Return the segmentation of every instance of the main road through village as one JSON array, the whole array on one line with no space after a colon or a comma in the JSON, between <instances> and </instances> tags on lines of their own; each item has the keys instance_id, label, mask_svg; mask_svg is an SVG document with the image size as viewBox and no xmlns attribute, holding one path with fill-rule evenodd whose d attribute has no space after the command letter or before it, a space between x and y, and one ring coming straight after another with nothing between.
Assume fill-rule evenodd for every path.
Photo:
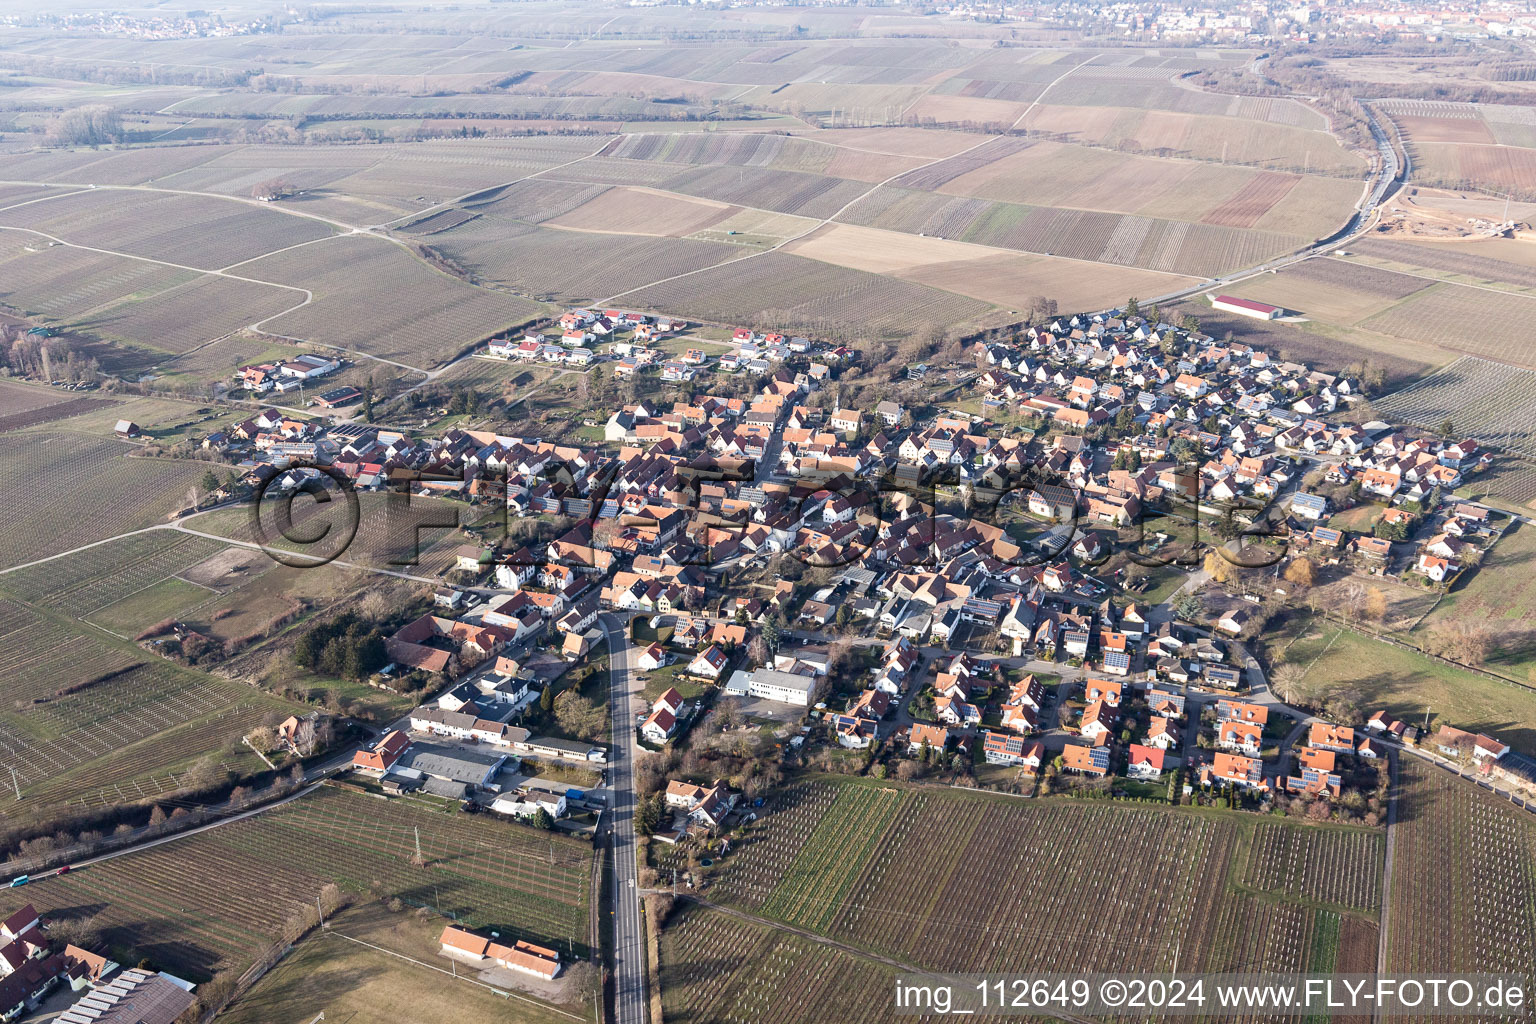
<instances>
[{"instance_id":1,"label":"main road through village","mask_svg":"<svg viewBox=\"0 0 1536 1024\"><path fill-rule=\"evenodd\" d=\"M631 700L635 681L627 618L605 614L600 620L608 646L610 679L611 746L608 769L612 801L607 817L606 835L599 840L608 844L612 871L611 917L613 942L613 1020L618 1024L644 1024L646 1016L646 979L634 826L635 794L633 782L633 759L636 746L634 719Z\"/></svg>"}]
</instances>

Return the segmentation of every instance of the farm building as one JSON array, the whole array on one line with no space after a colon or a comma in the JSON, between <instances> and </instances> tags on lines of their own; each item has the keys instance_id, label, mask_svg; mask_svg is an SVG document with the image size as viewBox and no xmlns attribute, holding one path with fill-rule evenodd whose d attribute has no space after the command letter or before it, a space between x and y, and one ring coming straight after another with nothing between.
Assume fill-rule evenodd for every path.
<instances>
[{"instance_id":1,"label":"farm building","mask_svg":"<svg viewBox=\"0 0 1536 1024\"><path fill-rule=\"evenodd\" d=\"M73 1006L63 1011L56 1019L61 1024L172 1024L194 1004L193 985L166 973L154 973L141 969L132 969L121 973L116 979L83 995Z\"/></svg>"},{"instance_id":2,"label":"farm building","mask_svg":"<svg viewBox=\"0 0 1536 1024\"><path fill-rule=\"evenodd\" d=\"M1282 314L1283 308L1263 303L1231 296L1219 295L1212 299L1212 306L1216 309L1262 320L1274 320Z\"/></svg>"},{"instance_id":3,"label":"farm building","mask_svg":"<svg viewBox=\"0 0 1536 1024\"><path fill-rule=\"evenodd\" d=\"M316 398L316 404L323 408L335 408L357 402L364 397L363 392L356 387L344 386L325 391Z\"/></svg>"},{"instance_id":4,"label":"farm building","mask_svg":"<svg viewBox=\"0 0 1536 1024\"><path fill-rule=\"evenodd\" d=\"M558 952L520 940L508 946L453 926L447 926L440 939L443 954L473 964L483 964L486 960L494 961L497 965L551 980L558 975L561 966Z\"/></svg>"}]
</instances>

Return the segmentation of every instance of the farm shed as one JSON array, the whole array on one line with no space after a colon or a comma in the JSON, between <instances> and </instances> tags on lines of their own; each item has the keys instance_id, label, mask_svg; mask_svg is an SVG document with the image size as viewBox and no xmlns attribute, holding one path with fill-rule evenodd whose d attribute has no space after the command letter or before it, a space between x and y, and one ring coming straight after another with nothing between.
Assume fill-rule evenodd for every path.
<instances>
[{"instance_id":1,"label":"farm shed","mask_svg":"<svg viewBox=\"0 0 1536 1024\"><path fill-rule=\"evenodd\" d=\"M1262 320L1274 320L1284 311L1279 307L1251 300L1218 294L1212 301L1212 305L1216 309Z\"/></svg>"}]
</instances>

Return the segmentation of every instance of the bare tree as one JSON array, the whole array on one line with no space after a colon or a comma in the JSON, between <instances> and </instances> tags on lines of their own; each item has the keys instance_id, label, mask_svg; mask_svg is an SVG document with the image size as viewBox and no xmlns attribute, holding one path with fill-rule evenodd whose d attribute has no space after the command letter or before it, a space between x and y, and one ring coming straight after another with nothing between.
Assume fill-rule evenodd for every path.
<instances>
[{"instance_id":1,"label":"bare tree","mask_svg":"<svg viewBox=\"0 0 1536 1024\"><path fill-rule=\"evenodd\" d=\"M288 197L294 193L294 188L287 180L279 177L265 180L253 186L251 193L252 197L267 202L276 201Z\"/></svg>"}]
</instances>

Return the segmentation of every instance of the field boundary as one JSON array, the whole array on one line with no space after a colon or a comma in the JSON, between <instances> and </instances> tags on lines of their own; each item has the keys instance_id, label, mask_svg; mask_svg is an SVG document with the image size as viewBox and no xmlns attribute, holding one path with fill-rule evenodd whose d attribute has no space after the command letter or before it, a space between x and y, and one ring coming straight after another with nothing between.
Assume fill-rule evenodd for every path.
<instances>
[{"instance_id":1,"label":"field boundary","mask_svg":"<svg viewBox=\"0 0 1536 1024\"><path fill-rule=\"evenodd\" d=\"M457 975L456 970L447 970L435 965L396 951L370 943L325 926L323 934L329 934L416 965L435 971L483 988L505 999L514 999L534 1005L577 1021L585 1021L584 1017L574 1014L548 1003L502 989L470 977Z\"/></svg>"}]
</instances>

